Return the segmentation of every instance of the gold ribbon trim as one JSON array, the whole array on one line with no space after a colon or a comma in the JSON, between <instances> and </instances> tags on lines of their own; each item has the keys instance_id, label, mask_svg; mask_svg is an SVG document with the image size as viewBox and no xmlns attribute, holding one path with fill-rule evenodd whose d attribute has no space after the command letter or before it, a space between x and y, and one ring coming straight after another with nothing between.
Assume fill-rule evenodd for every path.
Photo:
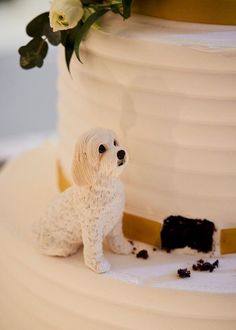
<instances>
[{"instance_id":1,"label":"gold ribbon trim","mask_svg":"<svg viewBox=\"0 0 236 330\"><path fill-rule=\"evenodd\" d=\"M220 250L221 254L225 254L236 253L236 228L229 228L225 229L222 229L220 233Z\"/></svg>"},{"instance_id":2,"label":"gold ribbon trim","mask_svg":"<svg viewBox=\"0 0 236 330\"><path fill-rule=\"evenodd\" d=\"M133 11L138 14L171 20L188 22L197 23L212 24L229 25L236 25L236 0L145 0L134 0Z\"/></svg>"},{"instance_id":3,"label":"gold ribbon trim","mask_svg":"<svg viewBox=\"0 0 236 330\"><path fill-rule=\"evenodd\" d=\"M124 234L128 239L140 241L154 246L161 247L161 236L160 236L162 225L160 222L154 221L135 215L127 213L124 213L123 220L123 228ZM228 228L226 229L222 229L220 233L220 250L221 254L236 253L236 228ZM61 166L59 162L57 164L58 182L59 190L63 191L69 187L70 183L67 179L64 174Z\"/></svg>"}]
</instances>

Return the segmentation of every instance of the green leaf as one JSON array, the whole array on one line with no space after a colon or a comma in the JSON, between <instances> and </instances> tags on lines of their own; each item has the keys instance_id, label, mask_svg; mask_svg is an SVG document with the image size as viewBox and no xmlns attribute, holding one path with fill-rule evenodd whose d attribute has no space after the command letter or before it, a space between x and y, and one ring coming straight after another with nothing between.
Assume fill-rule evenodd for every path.
<instances>
[{"instance_id":1,"label":"green leaf","mask_svg":"<svg viewBox=\"0 0 236 330\"><path fill-rule=\"evenodd\" d=\"M68 30L62 30L61 33L61 43L64 47L65 46L68 35Z\"/></svg>"},{"instance_id":2,"label":"green leaf","mask_svg":"<svg viewBox=\"0 0 236 330\"><path fill-rule=\"evenodd\" d=\"M37 66L37 67L41 67L43 65L43 61L47 54L48 50L48 45L46 41L40 37L35 37L35 38L31 40L28 44L22 47L20 47L18 51L20 55L20 64L23 69L30 69Z\"/></svg>"},{"instance_id":3,"label":"green leaf","mask_svg":"<svg viewBox=\"0 0 236 330\"><path fill-rule=\"evenodd\" d=\"M70 72L70 62L74 51L75 35L75 31L73 31L77 29L72 29L74 30L67 30L66 37L64 32L63 44L65 48L65 58L68 71Z\"/></svg>"},{"instance_id":4,"label":"green leaf","mask_svg":"<svg viewBox=\"0 0 236 330\"><path fill-rule=\"evenodd\" d=\"M41 37L43 34L44 36L44 28L45 24L49 24L49 12L45 12L36 17L27 25L26 30L27 34L31 37Z\"/></svg>"},{"instance_id":5,"label":"green leaf","mask_svg":"<svg viewBox=\"0 0 236 330\"><path fill-rule=\"evenodd\" d=\"M59 31L53 32L52 28L51 28L49 23L47 24L45 24L44 28L43 35L45 35L51 45L56 46L60 44L61 40L61 31Z\"/></svg>"},{"instance_id":6,"label":"green leaf","mask_svg":"<svg viewBox=\"0 0 236 330\"><path fill-rule=\"evenodd\" d=\"M70 64L72 56L74 52L74 48L75 40L77 34L82 25L82 22L79 22L77 26L75 28L62 31L61 36L61 42L62 44L65 48L65 58L68 70L70 73Z\"/></svg>"},{"instance_id":7,"label":"green leaf","mask_svg":"<svg viewBox=\"0 0 236 330\"><path fill-rule=\"evenodd\" d=\"M67 68L70 74L70 64L74 51L74 47L65 47L65 56Z\"/></svg>"},{"instance_id":8,"label":"green leaf","mask_svg":"<svg viewBox=\"0 0 236 330\"><path fill-rule=\"evenodd\" d=\"M122 0L123 8L123 17L126 19L130 17L131 13L132 0Z\"/></svg>"},{"instance_id":9,"label":"green leaf","mask_svg":"<svg viewBox=\"0 0 236 330\"><path fill-rule=\"evenodd\" d=\"M87 33L91 26L101 17L109 10L104 8L98 10L89 16L87 20L84 23L79 29L76 36L74 48L76 55L79 61L82 63L79 52L80 44L83 39L83 38Z\"/></svg>"},{"instance_id":10,"label":"green leaf","mask_svg":"<svg viewBox=\"0 0 236 330\"><path fill-rule=\"evenodd\" d=\"M35 18L27 25L26 30L27 34L33 38L37 37L46 36L46 37L51 45L57 46L61 41L61 32L59 31L53 32L53 31L50 25L49 16L49 12L44 12L46 13L41 14Z\"/></svg>"}]
</instances>

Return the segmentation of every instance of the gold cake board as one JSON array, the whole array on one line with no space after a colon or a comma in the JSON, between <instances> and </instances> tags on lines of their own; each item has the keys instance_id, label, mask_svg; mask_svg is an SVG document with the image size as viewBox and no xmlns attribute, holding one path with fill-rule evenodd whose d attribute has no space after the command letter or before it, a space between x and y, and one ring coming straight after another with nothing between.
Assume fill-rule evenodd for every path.
<instances>
[{"instance_id":1,"label":"gold cake board","mask_svg":"<svg viewBox=\"0 0 236 330\"><path fill-rule=\"evenodd\" d=\"M134 0L133 5L133 12L138 14L160 18L170 20L197 23L209 24L232 25L236 25L236 0Z\"/></svg>"}]
</instances>

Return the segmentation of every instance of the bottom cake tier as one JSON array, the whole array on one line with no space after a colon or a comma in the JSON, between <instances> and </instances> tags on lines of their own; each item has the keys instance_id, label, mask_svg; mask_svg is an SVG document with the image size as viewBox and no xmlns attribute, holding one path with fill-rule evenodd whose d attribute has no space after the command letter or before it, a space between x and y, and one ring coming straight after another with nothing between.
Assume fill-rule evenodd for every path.
<instances>
[{"instance_id":1,"label":"bottom cake tier","mask_svg":"<svg viewBox=\"0 0 236 330\"><path fill-rule=\"evenodd\" d=\"M67 329L100 330L125 329L136 330L147 329L176 330L221 329L234 330L236 326L235 308L236 304L236 254L221 256L219 260L219 267L212 272L200 272L192 270L192 266L201 257L213 263L216 259L200 255L181 255L174 253L169 254L158 250L153 251L152 247L139 243L134 243L137 252L143 249L147 250L149 258L145 260L134 255L124 256L115 255L106 249L105 253L112 266L112 271L99 276L86 268L83 262L82 251L70 258L59 258L42 256L35 250L31 235L31 227L34 220L38 218L46 206L58 191L56 169L57 147L48 143L11 162L0 172L0 240L1 244L0 255L1 270L0 275L0 329L37 330ZM191 277L184 279L177 276L178 268L191 269Z\"/></svg>"}]
</instances>

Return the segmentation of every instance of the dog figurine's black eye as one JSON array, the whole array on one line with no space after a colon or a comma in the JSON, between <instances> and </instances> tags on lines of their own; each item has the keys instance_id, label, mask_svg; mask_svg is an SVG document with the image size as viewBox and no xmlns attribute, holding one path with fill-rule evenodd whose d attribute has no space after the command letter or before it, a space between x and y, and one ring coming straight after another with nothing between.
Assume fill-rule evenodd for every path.
<instances>
[{"instance_id":1,"label":"dog figurine's black eye","mask_svg":"<svg viewBox=\"0 0 236 330\"><path fill-rule=\"evenodd\" d=\"M114 142L114 146L118 146L118 143L115 139Z\"/></svg>"},{"instance_id":2,"label":"dog figurine's black eye","mask_svg":"<svg viewBox=\"0 0 236 330\"><path fill-rule=\"evenodd\" d=\"M104 145L100 145L99 148L99 153L103 153L107 150L106 149Z\"/></svg>"}]
</instances>

